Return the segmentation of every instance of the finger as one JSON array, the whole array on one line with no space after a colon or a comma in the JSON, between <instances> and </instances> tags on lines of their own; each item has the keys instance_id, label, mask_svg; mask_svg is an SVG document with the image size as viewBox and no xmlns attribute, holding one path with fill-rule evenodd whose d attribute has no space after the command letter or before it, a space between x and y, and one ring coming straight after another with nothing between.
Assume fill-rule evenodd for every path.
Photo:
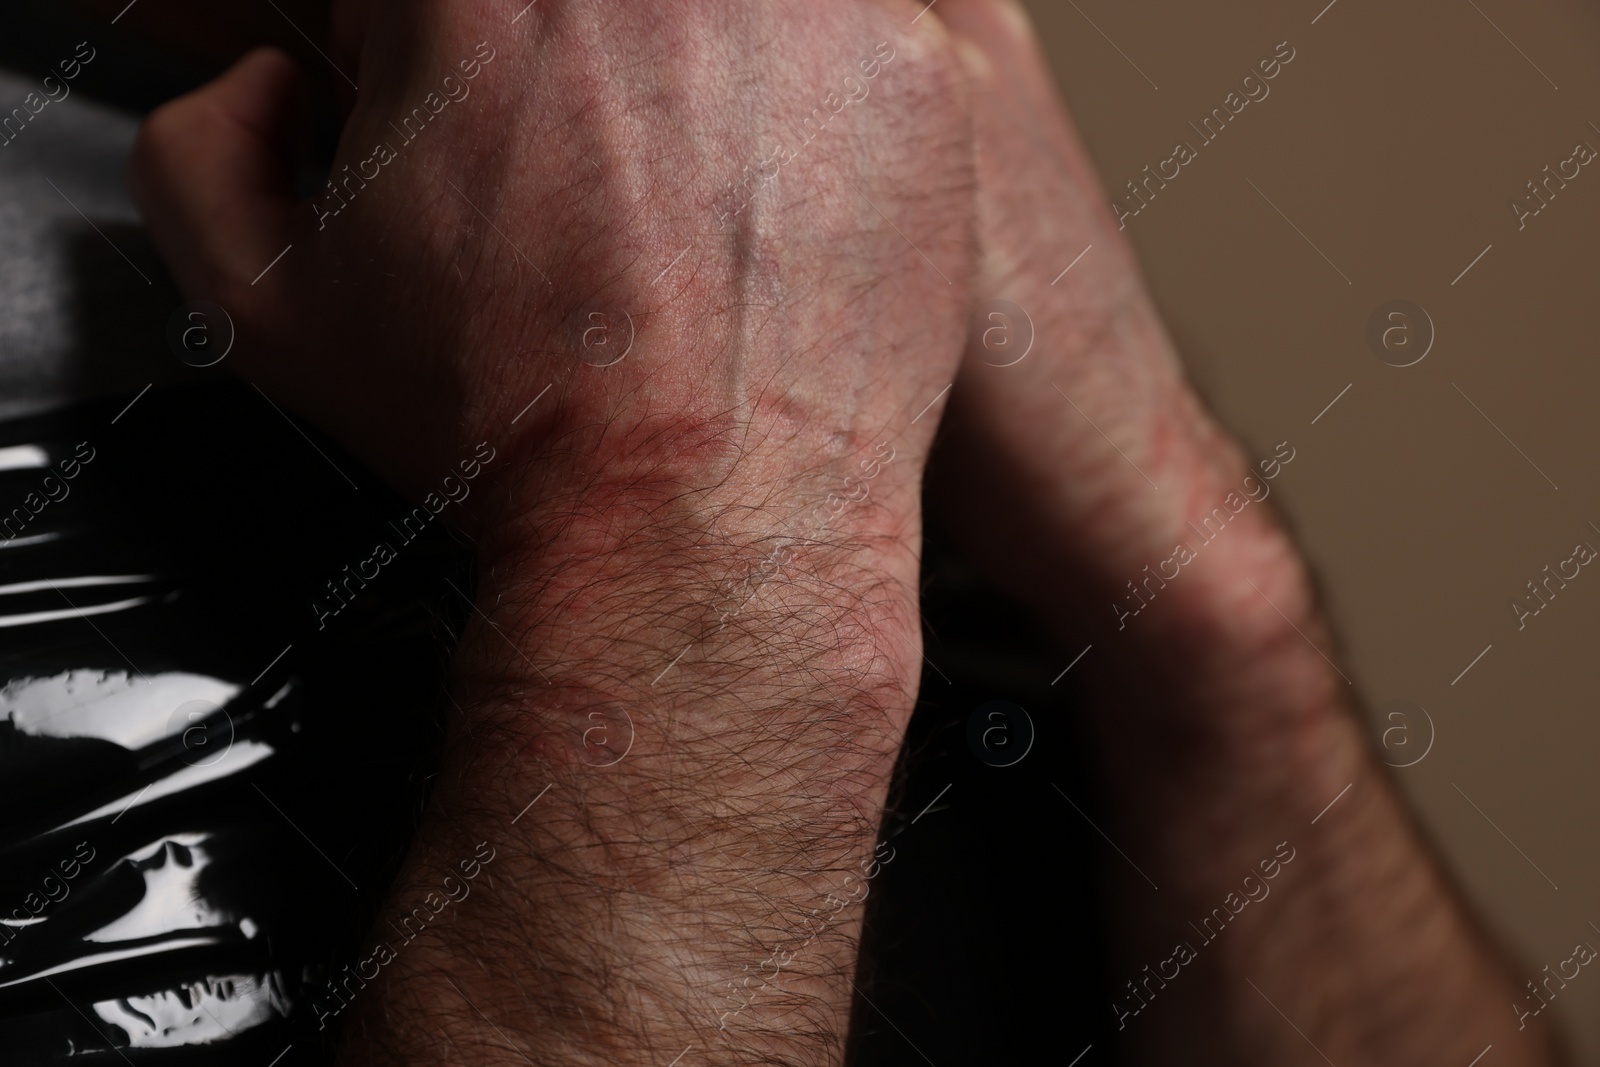
<instances>
[{"instance_id":1,"label":"finger","mask_svg":"<svg viewBox=\"0 0 1600 1067\"><path fill-rule=\"evenodd\" d=\"M303 113L305 90L299 71L287 55L269 48L249 54L213 82L156 110L143 123L134 148L129 177L134 197L164 258L188 296L228 303L227 296L248 287L290 242L291 214L295 204L292 180L293 155Z\"/></svg>"}]
</instances>

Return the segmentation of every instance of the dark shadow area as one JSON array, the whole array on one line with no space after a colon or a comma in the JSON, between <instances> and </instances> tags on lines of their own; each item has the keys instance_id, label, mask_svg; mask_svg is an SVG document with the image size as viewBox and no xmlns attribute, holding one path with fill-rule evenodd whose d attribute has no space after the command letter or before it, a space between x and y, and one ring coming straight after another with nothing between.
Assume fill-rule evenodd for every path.
<instances>
[{"instance_id":1,"label":"dark shadow area","mask_svg":"<svg viewBox=\"0 0 1600 1067\"><path fill-rule=\"evenodd\" d=\"M1102 991L1103 964L1094 865L1102 844L1062 792L1092 814L1071 720L1083 704L1067 681L1050 684L1067 662L1039 625L974 573L934 522L929 523L924 556L923 613L928 661L884 830L883 864L867 899L867 924L853 1017L852 1062L863 1067L909 1067L1069 1062L1089 1045L1105 1046L1111 1019Z\"/></svg>"},{"instance_id":2,"label":"dark shadow area","mask_svg":"<svg viewBox=\"0 0 1600 1067\"><path fill-rule=\"evenodd\" d=\"M37 80L50 74L56 63L71 56L78 42L89 41L96 54L71 83L72 91L140 115L201 85L214 73L201 66L146 45L59 0L35 3L28 0L0 0L0 66Z\"/></svg>"},{"instance_id":3,"label":"dark shadow area","mask_svg":"<svg viewBox=\"0 0 1600 1067\"><path fill-rule=\"evenodd\" d=\"M158 386L192 382L199 377L228 378L222 367L204 374L181 364L167 344L167 318L185 302L143 227L94 220L100 234L74 217L64 237L71 279L69 310L72 338L67 350L62 384L73 396L89 397L136 391L153 382Z\"/></svg>"}]
</instances>

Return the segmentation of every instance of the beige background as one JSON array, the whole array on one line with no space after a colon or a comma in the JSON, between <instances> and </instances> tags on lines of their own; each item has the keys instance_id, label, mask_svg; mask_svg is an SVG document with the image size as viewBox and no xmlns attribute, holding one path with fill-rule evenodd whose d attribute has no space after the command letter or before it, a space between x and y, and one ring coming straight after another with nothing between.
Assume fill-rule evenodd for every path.
<instances>
[{"instance_id":1,"label":"beige background","mask_svg":"<svg viewBox=\"0 0 1600 1067\"><path fill-rule=\"evenodd\" d=\"M1335 0L1242 0L1225 5L1117 0L1031 0L1060 80L1109 189L1169 156L1176 140L1199 141L1189 129L1283 40L1295 47L1296 59L1127 227L1198 385L1224 420L1262 455L1286 438L1299 454L1275 493L1319 572L1344 645L1332 654L1371 706L1407 699L1425 707L1437 731L1428 757L1397 774L1468 891L1527 962L1526 978L1570 955L1575 941L1600 939L1600 786L1594 769L1600 752L1600 568L1587 568L1520 632L1509 602L1584 539L1599 549L1600 431L1594 415L1600 384L1594 290L1600 251L1600 163L1586 167L1520 232L1510 201L1582 140L1599 150L1600 10L1571 0ZM1380 362L1365 342L1368 315L1391 298L1417 301L1432 317L1437 339L1424 361L1402 370ZM1600 1063L1600 975L1587 968L1557 1000L1586 1063ZM1348 384L1352 388L1313 426L1312 421Z\"/></svg>"}]
</instances>

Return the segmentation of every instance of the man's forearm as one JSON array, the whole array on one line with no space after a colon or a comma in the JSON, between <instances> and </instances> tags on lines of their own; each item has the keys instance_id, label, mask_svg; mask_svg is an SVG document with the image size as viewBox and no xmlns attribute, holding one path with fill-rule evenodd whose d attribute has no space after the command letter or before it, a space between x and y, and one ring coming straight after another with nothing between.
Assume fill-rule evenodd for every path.
<instances>
[{"instance_id":1,"label":"man's forearm","mask_svg":"<svg viewBox=\"0 0 1600 1067\"><path fill-rule=\"evenodd\" d=\"M296 199L297 76L283 56L259 53L144 123L133 170L151 229L189 294L227 306L243 341L232 365L286 408L317 423L401 492L421 493L462 444L487 439L504 451L462 518L479 545L479 609L454 663L452 738L414 847L365 955L324 1012L351 1024L346 1062L594 1063L827 1062L840 1058L859 901L873 872L873 836L921 666L916 600L919 489L939 404L957 370L976 255L971 138L963 70L938 16L907 0L779 5L487 0L386 9L352 2L335 22L359 51L361 93L348 112L324 210Z\"/></svg>"},{"instance_id":2,"label":"man's forearm","mask_svg":"<svg viewBox=\"0 0 1600 1067\"><path fill-rule=\"evenodd\" d=\"M373 937L391 941L404 916L486 843L496 857L424 935L405 943L355 1003L345 1063L423 1063L461 1055L473 1063L648 1064L726 1062L830 1063L841 1058L862 901L877 870L874 843L888 780L911 704L916 673L915 613L889 567L870 571L838 537L806 538L803 520L750 521L748 510L729 508L712 522L662 521L679 489L609 498L601 511L574 500L542 509L491 549L476 617L457 655L454 692L462 714L415 850Z\"/></svg>"},{"instance_id":3,"label":"man's forearm","mask_svg":"<svg viewBox=\"0 0 1600 1067\"><path fill-rule=\"evenodd\" d=\"M1104 817L1096 820L1122 853L1106 849L1114 968L1105 1011L1129 1062L1469 1064L1492 1042L1494 1062L1549 1063L1549 1027L1519 1029L1511 1005L1522 993L1454 893L1369 749L1347 682L1322 655L1338 656L1313 604L1303 562L1264 504L1295 443L1286 442L1249 465L1194 393L1088 155L1064 109L1026 16L1016 4L939 5L973 71L979 219L985 254L979 292L991 297L945 418L947 444L934 468L954 531L999 583L1058 627L1074 681L1088 680L1096 697L1087 724Z\"/></svg>"},{"instance_id":4,"label":"man's forearm","mask_svg":"<svg viewBox=\"0 0 1600 1067\"><path fill-rule=\"evenodd\" d=\"M1265 588L1290 617L1243 608L1247 600L1201 608L1192 599L1140 620L1148 632L1130 626L1125 644L1111 641L1096 684L1107 714L1097 720L1108 809L1115 812L1113 834L1160 890L1126 867L1113 873L1131 930L1120 939L1110 1007L1120 1034L1153 1063L1194 1047L1188 1035L1208 1031L1221 1037L1202 1062L1344 1063L1469 1063L1491 1044L1504 1064L1558 1063L1556 1032L1547 1024L1520 1026L1512 1007L1523 999L1509 967L1442 872L1366 737L1347 682L1322 656L1334 643L1313 610L1300 566L1260 566L1274 551L1266 544L1254 554L1259 566L1234 571L1259 607Z\"/></svg>"},{"instance_id":5,"label":"man's forearm","mask_svg":"<svg viewBox=\"0 0 1600 1067\"><path fill-rule=\"evenodd\" d=\"M1072 674L1093 689L1092 757L1109 835L1128 859L1108 851L1114 966L1106 1011L1136 1063L1194 1059L1197 1046L1216 1063L1365 1063L1470 1062L1490 1043L1513 1062L1553 1063L1550 1017L1520 1027L1511 1005L1527 1001L1490 937L1477 928L1370 748L1350 684L1333 664L1338 649L1315 603L1305 565L1266 501L1294 446L1287 441L1251 464L1199 407L1147 303L1136 298L1104 310L1103 327L1084 334L1072 304L1058 299L1036 314L1041 337L1081 338L1088 349L1061 348L1057 359L1018 365L1033 377L971 374L951 402L962 445L944 454L946 485L961 478L968 494L951 517L1000 581L1062 632L1065 656L1084 655Z\"/></svg>"}]
</instances>

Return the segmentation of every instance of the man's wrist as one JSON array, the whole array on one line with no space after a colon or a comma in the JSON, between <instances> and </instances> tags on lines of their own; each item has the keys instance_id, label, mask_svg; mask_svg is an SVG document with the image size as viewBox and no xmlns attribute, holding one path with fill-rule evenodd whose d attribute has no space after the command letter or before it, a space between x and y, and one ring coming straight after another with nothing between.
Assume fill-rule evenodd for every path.
<instances>
[{"instance_id":1,"label":"man's wrist","mask_svg":"<svg viewBox=\"0 0 1600 1067\"><path fill-rule=\"evenodd\" d=\"M847 598L810 572L773 574L732 613L709 612L732 572L724 557L751 545L643 544L626 527L597 530L581 522L562 526L486 574L477 617L457 659L455 695L463 715L406 882L421 892L457 852L482 838L498 848L494 886L460 908L446 939L430 942L398 964L404 999L448 1031L448 1047L484 1063L515 1062L659 1064L691 1045L811 1063L834 1059L843 1037L866 874L909 701L898 656L885 656L870 601L859 585Z\"/></svg>"},{"instance_id":2,"label":"man's wrist","mask_svg":"<svg viewBox=\"0 0 1600 1067\"><path fill-rule=\"evenodd\" d=\"M816 685L843 684L892 706L913 701L921 662L915 600L916 554L897 529L863 499L850 521L825 529L804 505L819 489L779 491L773 485L693 484L685 479L634 482L572 482L557 491L545 486L534 503L514 507L480 541L480 606L486 619L519 646L514 655L504 641L483 645L490 658L475 657L467 668L483 673L509 670L513 678L535 663L539 682L618 688L618 697L648 703L669 696L678 685L711 686L757 680L765 674L805 673Z\"/></svg>"},{"instance_id":3,"label":"man's wrist","mask_svg":"<svg viewBox=\"0 0 1600 1067\"><path fill-rule=\"evenodd\" d=\"M1190 570L1160 588L1153 580L1142 612L1096 642L1096 662L1085 664L1091 683L1120 705L1142 708L1139 717L1107 724L1107 730L1142 722L1149 728L1159 727L1170 743L1160 746L1177 760L1190 761L1196 751L1255 761L1294 762L1298 751L1327 730L1330 722L1350 717L1352 688L1333 636L1317 606L1310 577L1288 537L1273 523L1263 521L1250 528L1231 530Z\"/></svg>"}]
</instances>

